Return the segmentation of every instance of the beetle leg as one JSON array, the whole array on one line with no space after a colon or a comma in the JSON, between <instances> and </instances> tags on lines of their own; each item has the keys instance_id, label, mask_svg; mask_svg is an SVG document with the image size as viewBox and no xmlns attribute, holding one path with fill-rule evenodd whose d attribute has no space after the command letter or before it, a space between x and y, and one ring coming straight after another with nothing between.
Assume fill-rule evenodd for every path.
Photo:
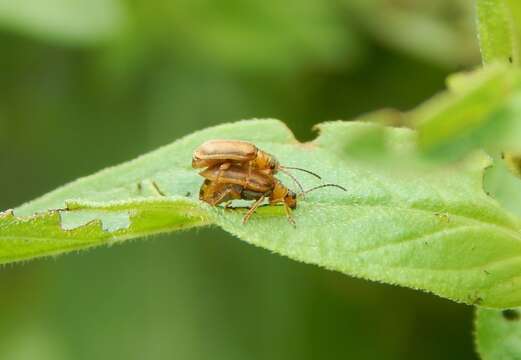
<instances>
[{"instance_id":1,"label":"beetle leg","mask_svg":"<svg viewBox=\"0 0 521 360\"><path fill-rule=\"evenodd\" d=\"M264 201L265 197L263 194L257 201L255 201L246 214L243 219L243 224L246 224L255 211L261 204Z\"/></svg>"},{"instance_id":2,"label":"beetle leg","mask_svg":"<svg viewBox=\"0 0 521 360\"><path fill-rule=\"evenodd\" d=\"M295 228L296 228L296 223L292 215L292 211L288 205L284 203L284 208L287 218L288 222Z\"/></svg>"},{"instance_id":3,"label":"beetle leg","mask_svg":"<svg viewBox=\"0 0 521 360\"><path fill-rule=\"evenodd\" d=\"M224 202L230 203L232 200L241 198L242 187L237 185L229 184L219 184L206 179L201 188L200 193L200 199L204 201L213 206L216 206Z\"/></svg>"},{"instance_id":4,"label":"beetle leg","mask_svg":"<svg viewBox=\"0 0 521 360\"><path fill-rule=\"evenodd\" d=\"M232 187L228 187L230 188L226 188L222 193L221 192L217 198L212 200L211 205L214 206L218 205L223 202L225 201L229 203L231 201L228 196L233 194L236 193L235 189Z\"/></svg>"}]
</instances>

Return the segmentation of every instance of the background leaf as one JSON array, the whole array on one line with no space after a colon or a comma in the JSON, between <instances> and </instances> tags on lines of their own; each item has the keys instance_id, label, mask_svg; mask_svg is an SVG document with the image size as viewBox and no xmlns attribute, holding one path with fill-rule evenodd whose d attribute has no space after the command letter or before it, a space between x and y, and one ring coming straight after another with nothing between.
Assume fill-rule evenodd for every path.
<instances>
[{"instance_id":1,"label":"background leaf","mask_svg":"<svg viewBox=\"0 0 521 360\"><path fill-rule=\"evenodd\" d=\"M521 358L521 308L516 308L501 311L481 308L476 311L476 342L477 348L483 360L499 360L516 359Z\"/></svg>"},{"instance_id":2,"label":"background leaf","mask_svg":"<svg viewBox=\"0 0 521 360\"><path fill-rule=\"evenodd\" d=\"M473 2L463 1L440 0L434 1L418 1L374 0L370 1L360 0L342 0L352 22L356 23L364 30L371 34L379 41L386 46L397 49L422 59L428 59L442 66L453 67L457 63L474 63L474 59L478 56L478 51L474 43L468 40L475 37ZM435 42L426 41L424 40L436 38ZM416 29L412 33L411 29Z\"/></svg>"},{"instance_id":3,"label":"background leaf","mask_svg":"<svg viewBox=\"0 0 521 360\"><path fill-rule=\"evenodd\" d=\"M512 129L516 127L517 121L517 109L521 92L521 73L509 67L497 64L492 66L469 73L452 75L448 80L448 90L428 100L408 114L408 121L414 128L418 129L420 146L426 152L440 158L456 158L464 155L473 149L482 148L489 150L491 154L497 153L499 149L514 145L516 136L512 134Z\"/></svg>"},{"instance_id":4,"label":"background leaf","mask_svg":"<svg viewBox=\"0 0 521 360\"><path fill-rule=\"evenodd\" d=\"M72 1L66 0L28 0L17 2L6 0L0 0L0 26L28 34L41 39L51 39L55 42L70 44L92 44L104 42L117 36L122 30L127 20L125 10L120 0L76 0Z\"/></svg>"},{"instance_id":5,"label":"background leaf","mask_svg":"<svg viewBox=\"0 0 521 360\"><path fill-rule=\"evenodd\" d=\"M4 238L3 262L41 255L47 255L83 247L172 230L181 227L214 223L246 241L301 261L315 264L356 276L426 290L457 301L490 306L513 306L521 303L521 292L515 290L520 267L521 236L518 219L506 212L482 191L482 172L490 160L480 152L460 166L431 166L420 161L415 146L415 133L409 130L389 128L367 123L334 122L320 125L321 134L313 143L299 144L282 122L257 120L219 126L195 133L138 159L77 181L17 209L15 218L8 213L3 216L0 238ZM247 225L242 225L243 210L228 211L210 207L196 199L202 180L190 165L191 151L203 141L212 138L228 138L248 140L277 156L282 163L302 166L321 173L325 180L348 187L346 194L334 188L312 193L302 201L295 213L297 228L289 227L281 207L263 207ZM349 155L349 144L371 143L375 138L383 145L381 151ZM63 215L85 211L86 215L64 221ZM161 198L151 186L153 180L168 197ZM313 179L301 177L306 188L315 185ZM61 209L61 225L56 211L44 213L49 209Z\"/></svg>"},{"instance_id":6,"label":"background leaf","mask_svg":"<svg viewBox=\"0 0 521 360\"><path fill-rule=\"evenodd\" d=\"M439 161L447 161L447 159L460 159L476 149L484 149L494 160L493 165L485 173L485 190L506 208L521 216L521 186L516 160L521 152L519 141L521 134L521 74L517 68L496 64L473 72L453 75L448 79L448 90L425 102L415 109L403 116L407 123L418 130L420 148L430 158Z\"/></svg>"},{"instance_id":7,"label":"background leaf","mask_svg":"<svg viewBox=\"0 0 521 360\"><path fill-rule=\"evenodd\" d=\"M513 30L511 12L509 7L508 0L477 0L477 6L478 34L483 62L489 64L499 61L506 62L513 62L514 56L515 46L517 42L516 38L518 34Z\"/></svg>"},{"instance_id":8,"label":"background leaf","mask_svg":"<svg viewBox=\"0 0 521 360\"><path fill-rule=\"evenodd\" d=\"M514 0L506 0L509 10L511 22L511 29L514 38L513 43L513 53L514 51L513 63L519 66L521 65L521 2Z\"/></svg>"}]
</instances>

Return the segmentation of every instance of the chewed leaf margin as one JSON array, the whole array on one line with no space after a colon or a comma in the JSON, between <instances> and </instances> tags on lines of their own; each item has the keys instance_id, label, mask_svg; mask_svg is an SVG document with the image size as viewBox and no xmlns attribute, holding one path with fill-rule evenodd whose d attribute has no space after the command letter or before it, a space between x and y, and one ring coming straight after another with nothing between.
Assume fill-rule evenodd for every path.
<instances>
[{"instance_id":1,"label":"chewed leaf margin","mask_svg":"<svg viewBox=\"0 0 521 360\"><path fill-rule=\"evenodd\" d=\"M186 229L196 226L201 226L211 223L203 206L191 200L180 198L158 198L135 201L99 203L76 201L66 201L66 208L51 210L29 216L15 216L13 210L8 210L0 214L0 253L0 264L31 259L37 257L58 255L66 252L104 245L109 245L133 238ZM104 222L108 215L115 212L126 214L129 220L128 225L111 231L106 229ZM64 216L71 214L80 214L83 210L96 213L90 221L80 222L75 226L64 227ZM34 229L44 230L46 235L41 237ZM16 256L9 256L12 248L16 248ZM16 230L16 235L9 235L12 230ZM32 246L23 246L30 242ZM19 250L26 248L27 252Z\"/></svg>"}]
</instances>

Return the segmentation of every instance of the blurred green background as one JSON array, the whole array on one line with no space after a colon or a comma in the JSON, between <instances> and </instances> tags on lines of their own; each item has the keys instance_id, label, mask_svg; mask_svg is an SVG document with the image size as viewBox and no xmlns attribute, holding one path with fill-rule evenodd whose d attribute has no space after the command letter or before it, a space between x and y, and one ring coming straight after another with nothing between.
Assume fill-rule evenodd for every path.
<instances>
[{"instance_id":1,"label":"blurred green background","mask_svg":"<svg viewBox=\"0 0 521 360\"><path fill-rule=\"evenodd\" d=\"M312 139L311 125L325 120L348 119L383 106L407 110L443 88L446 74L479 64L472 0L155 0L0 0L0 209L13 208L64 183L134 157L203 127L242 119L272 117L285 121L301 140ZM238 241L217 228L189 231L61 257L3 267L0 271L0 359L474 359L471 308L418 292L364 281L289 260Z\"/></svg>"}]
</instances>

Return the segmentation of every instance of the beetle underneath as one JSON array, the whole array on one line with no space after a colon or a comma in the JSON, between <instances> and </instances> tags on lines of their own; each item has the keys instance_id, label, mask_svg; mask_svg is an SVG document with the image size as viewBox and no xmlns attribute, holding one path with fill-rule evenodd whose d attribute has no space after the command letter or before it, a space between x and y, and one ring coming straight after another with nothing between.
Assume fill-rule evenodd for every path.
<instances>
[{"instance_id":1,"label":"beetle underneath","mask_svg":"<svg viewBox=\"0 0 521 360\"><path fill-rule=\"evenodd\" d=\"M247 223L250 218L258 207L267 199L270 205L283 204L288 221L295 226L295 222L291 214L292 210L297 209L297 197L318 189L326 187L336 187L346 191L344 187L334 184L323 184L298 194L294 192L282 184L278 179L271 175L258 171L250 171L245 167L237 165L232 165L223 170L219 165L205 170L200 173L205 179L200 191L200 199L214 206L224 203L228 204L233 200L255 200L246 214L243 219L243 223Z\"/></svg>"}]
</instances>

